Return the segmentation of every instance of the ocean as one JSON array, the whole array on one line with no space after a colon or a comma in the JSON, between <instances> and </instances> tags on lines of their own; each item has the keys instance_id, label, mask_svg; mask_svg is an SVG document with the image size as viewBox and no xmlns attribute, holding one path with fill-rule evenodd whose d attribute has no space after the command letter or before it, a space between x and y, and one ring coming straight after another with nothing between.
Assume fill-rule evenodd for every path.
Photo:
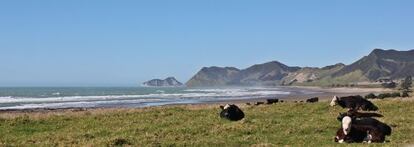
<instances>
[{"instance_id":1,"label":"ocean","mask_svg":"<svg viewBox=\"0 0 414 147\"><path fill-rule=\"evenodd\" d=\"M287 87L232 87L210 88L186 88L182 87L178 88L171 87L165 88L141 87L9 87L0 87L0 110L18 109L55 108L130 108L156 106L174 104L193 104L215 102L235 100L283 97L291 95L297 95L314 94L320 92L303 89Z\"/></svg>"}]
</instances>

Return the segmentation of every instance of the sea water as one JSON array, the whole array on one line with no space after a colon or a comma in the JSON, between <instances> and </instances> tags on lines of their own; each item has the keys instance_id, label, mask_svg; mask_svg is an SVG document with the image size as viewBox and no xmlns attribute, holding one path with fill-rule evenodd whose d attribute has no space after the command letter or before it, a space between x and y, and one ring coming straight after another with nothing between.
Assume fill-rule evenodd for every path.
<instances>
[{"instance_id":1,"label":"sea water","mask_svg":"<svg viewBox=\"0 0 414 147\"><path fill-rule=\"evenodd\" d=\"M317 91L312 91L298 88L282 87L231 87L209 88L195 88L173 87L158 88L146 87L9 87L0 87L0 110L15 109L55 108L74 108L119 107L129 108L132 107L143 107L164 105L173 104L191 104L215 102L234 100L252 99L259 98L264 98L285 97L289 95L301 95L305 94L318 93Z\"/></svg>"}]
</instances>

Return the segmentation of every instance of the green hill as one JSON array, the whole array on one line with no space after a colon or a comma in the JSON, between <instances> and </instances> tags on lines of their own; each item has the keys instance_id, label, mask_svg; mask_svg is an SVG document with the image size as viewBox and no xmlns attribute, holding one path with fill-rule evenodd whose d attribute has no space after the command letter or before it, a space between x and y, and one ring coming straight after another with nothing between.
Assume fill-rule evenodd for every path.
<instances>
[{"instance_id":1,"label":"green hill","mask_svg":"<svg viewBox=\"0 0 414 147\"><path fill-rule=\"evenodd\" d=\"M344 68L331 76L336 77L340 77L356 71L361 71L361 75L367 79L374 81L382 78L399 79L403 78L408 75L414 75L414 50L406 51L387 50L375 49L372 53L366 56L352 64Z\"/></svg>"},{"instance_id":2,"label":"green hill","mask_svg":"<svg viewBox=\"0 0 414 147\"><path fill-rule=\"evenodd\" d=\"M366 82L374 82L380 79L384 79L399 80L409 75L414 76L414 50L405 51L374 49L370 54L349 65L345 65L341 63L321 68L313 67L304 67L288 66L282 63L275 61L254 65L248 68L240 70L236 68L228 67L223 68L217 67L204 68L191 78L186 84L189 87L216 86L263 86L286 85L302 85L325 86L333 84L346 84Z\"/></svg>"}]
</instances>

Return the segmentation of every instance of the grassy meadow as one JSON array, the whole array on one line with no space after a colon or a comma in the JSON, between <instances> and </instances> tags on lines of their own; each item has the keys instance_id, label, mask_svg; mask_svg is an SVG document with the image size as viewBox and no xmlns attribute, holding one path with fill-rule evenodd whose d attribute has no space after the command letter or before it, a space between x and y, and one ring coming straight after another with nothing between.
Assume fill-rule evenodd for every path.
<instances>
[{"instance_id":1,"label":"grassy meadow","mask_svg":"<svg viewBox=\"0 0 414 147\"><path fill-rule=\"evenodd\" d=\"M220 119L218 115L219 111L218 105L186 106L173 106L138 109L102 109L74 112L70 111L41 113L0 113L0 146L123 146L233 146L280 146L284 145L301 146L327 146L340 145L332 141L340 124L336 119L337 114L346 110L339 107L329 107L327 102L323 102L312 104L288 102L261 106L242 106L247 117L238 123ZM385 117L379 119L393 126L393 134L386 139L390 142L383 144L370 144L374 146L399 146L414 143L414 101L403 99L388 99L374 101L379 107L381 112ZM353 146L368 144L349 144Z\"/></svg>"}]
</instances>

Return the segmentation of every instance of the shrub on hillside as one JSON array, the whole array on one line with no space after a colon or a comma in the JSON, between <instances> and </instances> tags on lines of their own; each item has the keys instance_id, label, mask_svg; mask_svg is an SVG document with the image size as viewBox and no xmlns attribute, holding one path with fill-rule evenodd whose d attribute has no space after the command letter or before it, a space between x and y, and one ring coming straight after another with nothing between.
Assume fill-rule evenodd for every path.
<instances>
[{"instance_id":1,"label":"shrub on hillside","mask_svg":"<svg viewBox=\"0 0 414 147\"><path fill-rule=\"evenodd\" d=\"M392 94L390 93L381 93L383 94L379 94L378 97L380 99L382 99L392 97Z\"/></svg>"},{"instance_id":2,"label":"shrub on hillside","mask_svg":"<svg viewBox=\"0 0 414 147\"><path fill-rule=\"evenodd\" d=\"M401 97L401 94L399 92L395 92L391 94L391 97L395 98L396 97Z\"/></svg>"},{"instance_id":3,"label":"shrub on hillside","mask_svg":"<svg viewBox=\"0 0 414 147\"><path fill-rule=\"evenodd\" d=\"M365 96L366 99L374 99L378 97L374 94L372 93L371 93Z\"/></svg>"},{"instance_id":4,"label":"shrub on hillside","mask_svg":"<svg viewBox=\"0 0 414 147\"><path fill-rule=\"evenodd\" d=\"M402 98L403 97L407 97L410 95L408 94L412 92L412 78L411 76L407 76L401 83L400 86L400 90L403 94Z\"/></svg>"},{"instance_id":5,"label":"shrub on hillside","mask_svg":"<svg viewBox=\"0 0 414 147\"><path fill-rule=\"evenodd\" d=\"M409 97L409 96L408 92L402 92L401 98L402 97Z\"/></svg>"},{"instance_id":6,"label":"shrub on hillside","mask_svg":"<svg viewBox=\"0 0 414 147\"><path fill-rule=\"evenodd\" d=\"M382 99L386 98L390 98L401 97L402 95L398 92L395 92L391 93L383 93L378 95L377 98Z\"/></svg>"}]
</instances>

